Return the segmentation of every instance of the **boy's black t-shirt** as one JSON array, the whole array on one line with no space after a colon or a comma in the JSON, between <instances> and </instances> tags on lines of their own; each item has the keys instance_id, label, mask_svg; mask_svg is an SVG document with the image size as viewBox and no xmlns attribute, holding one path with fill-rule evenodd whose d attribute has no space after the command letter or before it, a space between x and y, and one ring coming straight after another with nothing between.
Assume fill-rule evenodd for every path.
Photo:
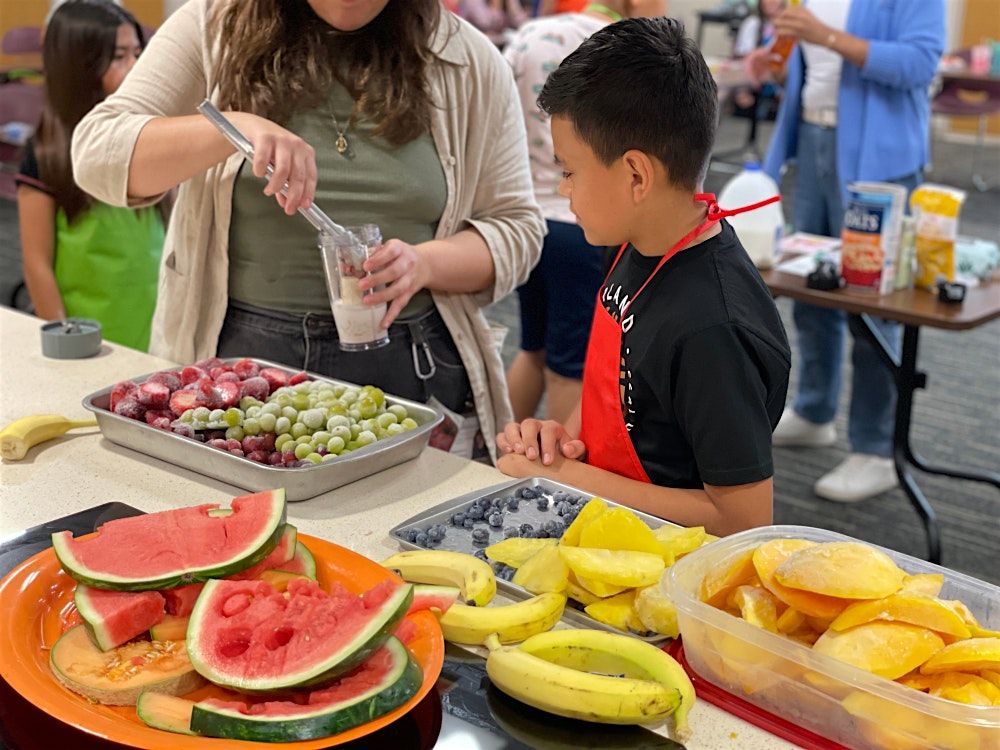
<instances>
[{"instance_id":1,"label":"boy's black t-shirt","mask_svg":"<svg viewBox=\"0 0 1000 750\"><path fill-rule=\"evenodd\" d=\"M672 257L656 275L628 311L623 326L620 392L625 422L638 457L652 482L665 487L700 488L705 484L729 486L764 480L773 474L771 435L784 407L790 368L790 349L773 298L729 224L723 220L721 233ZM618 321L621 309L645 281L662 257L645 257L630 245L600 292L603 306Z\"/></svg>"}]
</instances>

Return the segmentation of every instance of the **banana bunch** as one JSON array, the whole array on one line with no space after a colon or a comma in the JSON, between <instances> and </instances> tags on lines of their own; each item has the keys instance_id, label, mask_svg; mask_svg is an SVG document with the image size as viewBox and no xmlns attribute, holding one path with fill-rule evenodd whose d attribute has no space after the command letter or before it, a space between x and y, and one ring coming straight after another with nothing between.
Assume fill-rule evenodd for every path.
<instances>
[{"instance_id":1,"label":"banana bunch","mask_svg":"<svg viewBox=\"0 0 1000 750\"><path fill-rule=\"evenodd\" d=\"M398 553L384 560L380 564L394 571L407 582L453 586L460 588L463 601L476 607L485 607L496 594L496 582L494 572L489 564L471 555L443 550L415 550Z\"/></svg>"},{"instance_id":2,"label":"banana bunch","mask_svg":"<svg viewBox=\"0 0 1000 750\"><path fill-rule=\"evenodd\" d=\"M458 603L452 605L440 618L440 623L445 639L453 643L468 645L483 645L492 633L500 643L514 643L551 629L561 618L566 602L566 596L559 593L545 593L529 599L506 605L489 607L472 607Z\"/></svg>"},{"instance_id":3,"label":"banana bunch","mask_svg":"<svg viewBox=\"0 0 1000 750\"><path fill-rule=\"evenodd\" d=\"M676 734L683 739L688 733L687 717L695 699L694 689L682 667L666 653L652 645L628 636L595 630L561 629L531 636L517 646L501 646L501 639L491 634L486 641L490 651L487 661L487 673L495 686L512 697L542 710L565 717L610 724L636 724L657 723L672 715Z\"/></svg>"},{"instance_id":4,"label":"banana bunch","mask_svg":"<svg viewBox=\"0 0 1000 750\"><path fill-rule=\"evenodd\" d=\"M61 436L71 429L97 426L96 419L82 420L70 420L60 415L36 415L22 418L6 426L0 433L0 455L4 460L14 461L22 459L30 448L42 442Z\"/></svg>"}]
</instances>

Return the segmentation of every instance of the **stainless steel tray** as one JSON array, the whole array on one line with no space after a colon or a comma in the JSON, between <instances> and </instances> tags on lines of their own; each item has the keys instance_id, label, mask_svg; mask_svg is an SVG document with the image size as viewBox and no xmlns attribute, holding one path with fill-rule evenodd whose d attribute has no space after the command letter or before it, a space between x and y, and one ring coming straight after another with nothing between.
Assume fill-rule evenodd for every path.
<instances>
[{"instance_id":1,"label":"stainless steel tray","mask_svg":"<svg viewBox=\"0 0 1000 750\"><path fill-rule=\"evenodd\" d=\"M518 523L531 523L537 527L543 520L554 520L559 517L553 512L552 496L558 492L587 497L593 494L572 486L546 479L537 477L520 480L513 480L453 498L413 516L390 530L389 534L405 549L424 549L428 548L406 540L405 531L415 527L423 528L439 523L448 527L444 539L432 548L456 551L471 554L503 539L503 527L512 525L506 521L501 528L492 528L484 521L475 524L475 529L488 529L490 537L488 542L478 544L472 541L471 530L451 525L451 517L482 498L491 498L515 494L522 488L541 490L549 499L549 510L539 511L536 500L521 500L517 511L508 512L507 518ZM624 632L589 617L577 602L570 599L564 612L563 619L579 627L601 629L617 633ZM524 599L534 596L530 591L497 576L497 587L513 598ZM651 528L674 524L643 512L629 509ZM665 636L640 636L629 632L634 637L653 643L659 643L669 639ZM609 507L627 507L615 502L604 499Z\"/></svg>"},{"instance_id":2,"label":"stainless steel tray","mask_svg":"<svg viewBox=\"0 0 1000 750\"><path fill-rule=\"evenodd\" d=\"M428 443L431 431L444 419L440 412L426 405L386 394L386 403L403 405L418 424L417 428L392 438L381 440L330 461L309 467L287 468L266 465L213 448L194 440L109 412L110 396L113 385L84 397L83 407L93 413L104 436L112 442L236 486L253 491L285 487L287 501L303 501L417 457ZM290 373L297 372L282 365L258 358L252 358L264 367L274 367ZM357 385L309 372L311 378L343 385ZM153 372L133 379L137 383L143 383ZM232 364L237 358L222 360Z\"/></svg>"}]
</instances>

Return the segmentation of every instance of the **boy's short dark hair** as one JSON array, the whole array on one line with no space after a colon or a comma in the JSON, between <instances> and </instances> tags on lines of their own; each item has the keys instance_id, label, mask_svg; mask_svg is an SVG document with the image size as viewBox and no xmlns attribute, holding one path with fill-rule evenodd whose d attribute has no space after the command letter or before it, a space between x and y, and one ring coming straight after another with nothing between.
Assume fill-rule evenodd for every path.
<instances>
[{"instance_id":1,"label":"boy's short dark hair","mask_svg":"<svg viewBox=\"0 0 1000 750\"><path fill-rule=\"evenodd\" d=\"M717 87L695 42L685 35L683 24L676 20L662 17L626 19L610 25L590 36L551 73L538 98L538 106L548 114L567 117L580 137L607 166L631 148L643 151L663 163L673 184L685 189L696 189L710 155L716 130L718 108Z\"/></svg>"}]
</instances>

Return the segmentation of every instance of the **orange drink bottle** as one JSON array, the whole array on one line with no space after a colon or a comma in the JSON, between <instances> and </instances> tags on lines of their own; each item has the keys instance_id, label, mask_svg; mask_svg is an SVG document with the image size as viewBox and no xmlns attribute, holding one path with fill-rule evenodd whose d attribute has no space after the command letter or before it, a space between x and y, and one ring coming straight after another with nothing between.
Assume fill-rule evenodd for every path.
<instances>
[{"instance_id":1,"label":"orange drink bottle","mask_svg":"<svg viewBox=\"0 0 1000 750\"><path fill-rule=\"evenodd\" d=\"M773 72L777 73L783 70L792 51L795 45L795 39L787 36L778 36L771 44L768 62L769 67ZM801 0L789 0L789 6L801 6Z\"/></svg>"}]
</instances>

